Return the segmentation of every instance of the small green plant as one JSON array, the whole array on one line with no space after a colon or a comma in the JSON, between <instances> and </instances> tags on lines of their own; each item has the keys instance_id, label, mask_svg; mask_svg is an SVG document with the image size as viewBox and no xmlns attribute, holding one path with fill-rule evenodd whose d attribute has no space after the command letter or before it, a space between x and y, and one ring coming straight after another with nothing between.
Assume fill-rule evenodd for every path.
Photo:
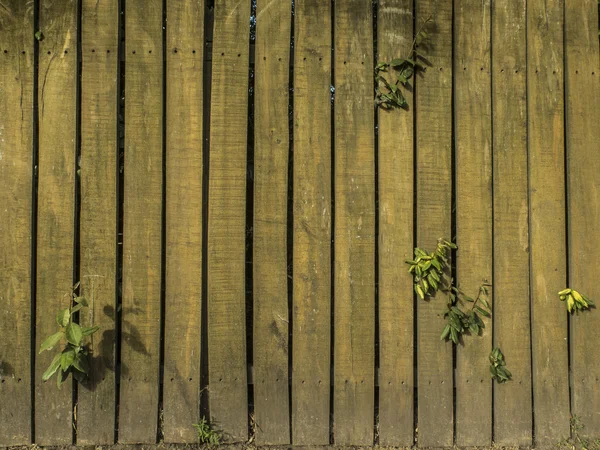
<instances>
[{"instance_id":1,"label":"small green plant","mask_svg":"<svg viewBox=\"0 0 600 450\"><path fill-rule=\"evenodd\" d=\"M480 316L491 317L490 304L487 299L489 283L485 282L480 285L477 297L473 299L456 286L450 274L451 269L450 260L450 251L458 249L455 244L445 239L440 238L434 251L429 253L419 247L414 250L415 259L405 261L409 266L409 272L413 274L414 280L414 289L421 299L433 296L440 290L448 295L448 300L443 313L444 318L447 322L441 334L441 340L450 340L457 345L462 335L467 332L473 335L479 335L485 325ZM467 307L470 302L471 306Z\"/></svg>"},{"instance_id":2,"label":"small green plant","mask_svg":"<svg viewBox=\"0 0 600 450\"><path fill-rule=\"evenodd\" d=\"M384 109L401 108L406 108L408 104L402 92L401 88L407 88L409 85L409 80L418 72L426 72L426 67L420 62L426 60L425 56L418 50L420 45L428 39L428 34L424 29L432 20L431 16L424 20L416 34L412 43L411 48L407 56L403 58L395 58L388 62L381 62L376 65L375 70L375 90L376 94L375 101L376 105ZM395 80L388 79L382 74L389 73L388 69L394 70L395 74Z\"/></svg>"},{"instance_id":3,"label":"small green plant","mask_svg":"<svg viewBox=\"0 0 600 450\"><path fill-rule=\"evenodd\" d=\"M36 40L38 41L42 41L44 39L44 35L42 31L40 30L38 30L34 35Z\"/></svg>"},{"instance_id":4,"label":"small green plant","mask_svg":"<svg viewBox=\"0 0 600 450\"><path fill-rule=\"evenodd\" d=\"M75 379L80 382L84 382L87 378L90 369L89 356L89 351L83 342L84 338L93 334L99 330L100 326L86 327L82 327L73 321L73 315L83 308L88 307L88 303L85 298L77 296L75 292L79 286L78 282L73 288L69 300L69 307L60 311L56 317L56 321L60 327L59 331L45 339L41 345L40 352L52 350L58 344L65 340L66 342L61 352L56 355L42 377L43 381L48 381L56 372L58 387L72 374Z\"/></svg>"},{"instance_id":5,"label":"small green plant","mask_svg":"<svg viewBox=\"0 0 600 450\"><path fill-rule=\"evenodd\" d=\"M582 311L590 308L590 306L595 306L593 302L588 298L577 291L569 288L567 288L558 293L560 301L566 301L567 309L569 313Z\"/></svg>"},{"instance_id":6,"label":"small green plant","mask_svg":"<svg viewBox=\"0 0 600 450\"><path fill-rule=\"evenodd\" d=\"M441 335L441 340L449 339L457 345L463 333L469 332L472 335L479 335L485 325L480 316L491 317L490 306L486 298L489 294L488 288L490 284L485 282L480 285L477 297L474 299L464 293L456 287L452 286L446 311L444 313L444 317L448 323L444 328ZM463 310L467 303L471 303L471 307L464 311Z\"/></svg>"},{"instance_id":7,"label":"small green plant","mask_svg":"<svg viewBox=\"0 0 600 450\"><path fill-rule=\"evenodd\" d=\"M576 450L574 449L591 450L600 450L600 439L595 439L591 440L587 438L580 436L580 434L585 428L580 418L576 415L571 415L570 421L571 437L562 441L557 444L557 447L563 449L569 449Z\"/></svg>"},{"instance_id":8,"label":"small green plant","mask_svg":"<svg viewBox=\"0 0 600 450\"><path fill-rule=\"evenodd\" d=\"M425 299L425 297L432 296L439 290L449 290L452 285L452 280L448 272L449 266L449 252L458 248L455 244L445 239L440 238L433 253L429 253L420 248L414 248L414 260L409 260L405 261L409 266L409 272L413 274L414 280L414 289L421 299Z\"/></svg>"},{"instance_id":9,"label":"small green plant","mask_svg":"<svg viewBox=\"0 0 600 450\"><path fill-rule=\"evenodd\" d=\"M511 380L512 376L511 372L507 369L503 353L501 352L500 348L496 347L492 351L489 356L491 377L499 383L503 383L507 381Z\"/></svg>"},{"instance_id":10,"label":"small green plant","mask_svg":"<svg viewBox=\"0 0 600 450\"><path fill-rule=\"evenodd\" d=\"M193 425L196 430L198 434L198 439L200 444L219 445L221 442L222 435L220 431L214 430L204 417L198 423Z\"/></svg>"}]
</instances>

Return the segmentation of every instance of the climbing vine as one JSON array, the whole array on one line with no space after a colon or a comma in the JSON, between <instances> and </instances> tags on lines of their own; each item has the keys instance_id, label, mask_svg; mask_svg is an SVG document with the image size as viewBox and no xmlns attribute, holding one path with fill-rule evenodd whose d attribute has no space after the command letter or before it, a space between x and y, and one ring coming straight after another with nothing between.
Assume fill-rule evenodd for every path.
<instances>
[{"instance_id":1,"label":"climbing vine","mask_svg":"<svg viewBox=\"0 0 600 450\"><path fill-rule=\"evenodd\" d=\"M426 71L426 66L421 62L426 60L425 56L418 47L428 39L429 35L426 30L427 25L432 22L432 16L428 16L422 23L413 40L410 50L406 56L402 58L395 58L389 61L378 63L375 67L375 101L376 105L384 109L401 108L406 108L408 104L402 89L409 89L409 82L417 73Z\"/></svg>"},{"instance_id":2,"label":"climbing vine","mask_svg":"<svg viewBox=\"0 0 600 450\"><path fill-rule=\"evenodd\" d=\"M57 384L59 388L71 373L77 381L82 382L86 380L90 370L89 351L84 342L84 338L93 334L99 330L100 326L82 327L73 320L73 315L82 309L89 307L86 299L75 294L79 284L78 282L72 289L72 293L69 297L69 307L59 311L55 320L61 329L44 340L40 348L40 353L51 350L60 343L64 342L62 350L57 353L49 366L42 376L43 382L48 380L57 373Z\"/></svg>"}]
</instances>

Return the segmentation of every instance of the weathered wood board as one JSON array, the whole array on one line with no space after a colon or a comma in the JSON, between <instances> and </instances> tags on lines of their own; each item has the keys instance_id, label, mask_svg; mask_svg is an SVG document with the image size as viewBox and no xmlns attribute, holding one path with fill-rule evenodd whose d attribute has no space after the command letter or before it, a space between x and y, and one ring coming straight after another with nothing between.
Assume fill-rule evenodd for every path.
<instances>
[{"instance_id":1,"label":"weathered wood board","mask_svg":"<svg viewBox=\"0 0 600 450\"><path fill-rule=\"evenodd\" d=\"M164 422L163 434L166 442L181 443L192 443L197 441L197 432L191 425L199 422L200 402L201 312L202 281L203 149L203 76L204 2L193 0L167 2L166 57L166 218L165 349L163 396Z\"/></svg>"},{"instance_id":2,"label":"weathered wood board","mask_svg":"<svg viewBox=\"0 0 600 450\"><path fill-rule=\"evenodd\" d=\"M31 441L31 329L32 325L31 308L32 219L33 91L34 59L33 46L33 10L21 0L13 0L3 3L5 10L0 16L0 206L2 213L0 239L0 326L3 341L0 353L0 446L28 445Z\"/></svg>"},{"instance_id":3,"label":"weathered wood board","mask_svg":"<svg viewBox=\"0 0 600 450\"><path fill-rule=\"evenodd\" d=\"M161 249L162 227L163 160L163 54L162 27L163 19L162 0L127 0L125 13L126 29L125 139L124 160L123 285L121 339L119 427L118 438L120 443L154 443L157 435L159 391L161 306Z\"/></svg>"},{"instance_id":4,"label":"weathered wood board","mask_svg":"<svg viewBox=\"0 0 600 450\"><path fill-rule=\"evenodd\" d=\"M288 290L287 255L288 159L290 144L288 112L290 71L291 2L283 1L258 0L256 8L257 26L255 50L254 154L253 292L254 321L253 325L254 409L257 424L256 439L257 444L290 444L288 349Z\"/></svg>"},{"instance_id":5,"label":"weathered wood board","mask_svg":"<svg viewBox=\"0 0 600 450\"><path fill-rule=\"evenodd\" d=\"M319 0L297 2L295 12L294 91L294 134L293 199L294 203L293 268L293 303L292 320L294 332L292 338L292 442L301 445L325 445L329 443L330 403L331 252L331 131L331 48L332 42L331 3Z\"/></svg>"},{"instance_id":6,"label":"weathered wood board","mask_svg":"<svg viewBox=\"0 0 600 450\"><path fill-rule=\"evenodd\" d=\"M372 8L370 0L346 0L335 3L335 57L334 62L335 80L334 127L335 133L334 166L335 205L334 238L334 316L335 326L334 349L334 442L338 445L372 445L374 438L375 305L375 159L374 144Z\"/></svg>"},{"instance_id":7,"label":"weathered wood board","mask_svg":"<svg viewBox=\"0 0 600 450\"><path fill-rule=\"evenodd\" d=\"M119 14L118 4L114 2L99 3L93 0L86 0L82 3L81 82L81 160L79 165L81 188L80 235L80 266L81 294L88 299L90 307L80 313L80 322L86 326L101 326L100 330L90 337L89 344L92 355L92 361L90 375L87 383L79 384L77 402L77 445L106 445L114 443L116 372L115 354L116 340L116 300L117 226L117 171L118 157L117 118L118 36Z\"/></svg>"},{"instance_id":8,"label":"weathered wood board","mask_svg":"<svg viewBox=\"0 0 600 450\"><path fill-rule=\"evenodd\" d=\"M413 92L408 89L403 91L409 106L408 110L396 109L389 111L379 109L378 115L379 251L379 337L380 341L379 402L379 443L383 446L412 446L414 442L414 311L413 278L402 261L412 259L414 244L414 121ZM406 0L381 0L377 10L377 40L378 62L388 61L407 54L410 50L413 38L413 2Z\"/></svg>"}]
</instances>

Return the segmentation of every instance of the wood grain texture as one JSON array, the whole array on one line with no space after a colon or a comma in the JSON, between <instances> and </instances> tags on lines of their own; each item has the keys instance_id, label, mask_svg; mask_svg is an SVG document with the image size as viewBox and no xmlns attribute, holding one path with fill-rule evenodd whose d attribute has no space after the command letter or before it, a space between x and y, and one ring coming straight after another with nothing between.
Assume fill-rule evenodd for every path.
<instances>
[{"instance_id":1,"label":"wood grain texture","mask_svg":"<svg viewBox=\"0 0 600 450\"><path fill-rule=\"evenodd\" d=\"M600 80L597 3L592 0L585 0L580 3L566 3L565 43L566 61L566 102L568 186L569 242L569 286L591 298L596 304L600 305L600 287L596 280L593 262L600 259L600 186L598 180L600 169L600 111L598 107L600 100ZM597 309L571 317L571 328L572 414L579 417L584 427L580 435L598 438L600 427L600 391L599 387L600 369L600 360L597 356L597 346L600 341L600 316Z\"/></svg>"},{"instance_id":2,"label":"wood grain texture","mask_svg":"<svg viewBox=\"0 0 600 450\"><path fill-rule=\"evenodd\" d=\"M166 442L183 443L197 442L197 431L190 425L199 422L200 400L201 299L202 289L202 213L203 153L202 149L203 123L203 76L204 2L197 0L170 1L167 6L166 128L166 245L165 316L165 350L163 398L164 418L164 438Z\"/></svg>"},{"instance_id":3,"label":"wood grain texture","mask_svg":"<svg viewBox=\"0 0 600 450\"><path fill-rule=\"evenodd\" d=\"M531 248L532 346L532 369L535 446L550 446L570 437L569 414L568 322L564 302L557 301L557 293L566 287L566 265L567 259L564 148L564 61L563 42L564 6L562 1L529 0L527 8L527 62L529 181Z\"/></svg>"},{"instance_id":4,"label":"wood grain texture","mask_svg":"<svg viewBox=\"0 0 600 450\"><path fill-rule=\"evenodd\" d=\"M373 36L371 0L343 0L335 3L335 162L335 241L334 310L335 318L334 361L334 440L337 445L372 445L374 425L375 315L375 185L373 75Z\"/></svg>"},{"instance_id":5,"label":"wood grain texture","mask_svg":"<svg viewBox=\"0 0 600 450\"><path fill-rule=\"evenodd\" d=\"M494 441L500 445L530 446L532 442L532 419L529 260L529 226L527 136L526 61L526 31L525 2L521 0L511 0L501 4L494 3L492 12L493 98L494 262L494 317L494 346L500 348L505 355L507 367L512 373L512 381L502 384L494 383Z\"/></svg>"},{"instance_id":6,"label":"wood grain texture","mask_svg":"<svg viewBox=\"0 0 600 450\"><path fill-rule=\"evenodd\" d=\"M158 414L160 325L161 319L161 275L162 183L162 139L163 117L162 92L163 73L162 42L162 0L128 0L126 4L126 57L124 182L123 275L120 398L118 439L120 443L154 443L157 435Z\"/></svg>"},{"instance_id":7,"label":"wood grain texture","mask_svg":"<svg viewBox=\"0 0 600 450\"><path fill-rule=\"evenodd\" d=\"M456 261L458 283L466 294L475 298L482 282L492 283L493 242L492 229L492 122L491 113L491 35L490 2L477 0L455 0L455 40L454 45L456 172L456 229L458 250ZM456 445L461 446L490 446L492 439L492 389L488 357L492 347L492 321L482 317L486 326L479 336L465 336L456 353Z\"/></svg>"},{"instance_id":8,"label":"wood grain texture","mask_svg":"<svg viewBox=\"0 0 600 450\"><path fill-rule=\"evenodd\" d=\"M114 443L115 403L116 378L115 373L115 332L117 236L117 163L118 159L117 134L118 19L118 5L113 2L98 3L93 0L87 0L82 3L82 44L81 117L81 165L80 262L81 294L88 299L90 307L80 313L80 322L88 326L101 326L100 331L90 337L89 345L92 355L92 366L87 384L79 384L77 416L77 443L81 445L106 445Z\"/></svg>"},{"instance_id":9,"label":"wood grain texture","mask_svg":"<svg viewBox=\"0 0 600 450\"><path fill-rule=\"evenodd\" d=\"M212 420L224 431L227 442L246 441L248 433L248 422L245 313L245 241L248 81L250 1L240 0L223 0L215 4L212 73L210 149L208 248L208 324L210 413Z\"/></svg>"},{"instance_id":10,"label":"wood grain texture","mask_svg":"<svg viewBox=\"0 0 600 450\"><path fill-rule=\"evenodd\" d=\"M331 65L331 3L318 0L296 1L295 20L294 80L294 178L293 295L292 416L292 442L301 445L325 445L329 444L330 382L331 271L331 105L330 101Z\"/></svg>"},{"instance_id":11,"label":"wood grain texture","mask_svg":"<svg viewBox=\"0 0 600 450\"><path fill-rule=\"evenodd\" d=\"M288 316L287 235L287 215L289 128L288 105L289 101L290 65L291 5L289 1L258 0L256 9L257 23L255 68L254 177L254 221L253 276L254 320L253 331L254 359L254 408L257 425L256 444L290 444L288 349Z\"/></svg>"},{"instance_id":12,"label":"wood grain texture","mask_svg":"<svg viewBox=\"0 0 600 450\"><path fill-rule=\"evenodd\" d=\"M402 263L413 256L414 164L414 108L410 107L408 111L396 109L389 111L378 109L379 187L379 323L380 355L379 390L379 443L384 446L412 446L414 442L414 310L413 279ZM377 12L377 44L379 62L407 55L411 48L413 36L413 2L406 0L381 0ZM409 105L413 104L412 90L403 91Z\"/></svg>"},{"instance_id":13,"label":"wood grain texture","mask_svg":"<svg viewBox=\"0 0 600 450\"><path fill-rule=\"evenodd\" d=\"M416 168L417 200L417 246L433 252L439 238L451 239L452 176L451 171L452 115L452 1L423 0L417 3L416 18L417 27L430 16L434 20L428 28L429 38L427 47L422 49L431 65L423 76L419 76L416 83L416 124L417 164ZM427 301L417 300L417 314L418 426L418 446L433 447L451 446L453 438L452 343L440 341L439 337L444 325L442 313L447 298L441 294Z\"/></svg>"},{"instance_id":14,"label":"wood grain texture","mask_svg":"<svg viewBox=\"0 0 600 450\"><path fill-rule=\"evenodd\" d=\"M36 350L46 337L56 332L58 327L55 318L58 311L68 307L73 283L74 223L75 208L74 204L76 137L77 40L77 1L69 0L61 2L40 1L39 28L44 31L45 38L39 43L38 92L39 108L38 206L36 326ZM47 351L35 357L35 440L38 445L55 445L72 444L72 385L71 378L58 390L54 378L42 383L42 375L54 357L54 351Z\"/></svg>"},{"instance_id":15,"label":"wood grain texture","mask_svg":"<svg viewBox=\"0 0 600 450\"><path fill-rule=\"evenodd\" d=\"M32 325L31 310L31 253L33 122L33 10L20 0L12 0L4 3L5 13L0 14L0 118L0 210L2 214L0 221L0 266L0 328L3 338L0 355L0 446L28 445L31 441L31 339L30 330Z\"/></svg>"}]
</instances>

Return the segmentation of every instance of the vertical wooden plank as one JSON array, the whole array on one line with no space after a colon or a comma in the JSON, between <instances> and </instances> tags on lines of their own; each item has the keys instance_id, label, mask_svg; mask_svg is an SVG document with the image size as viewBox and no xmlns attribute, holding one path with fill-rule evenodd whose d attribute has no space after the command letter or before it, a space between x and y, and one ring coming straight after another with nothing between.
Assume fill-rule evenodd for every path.
<instances>
[{"instance_id":1,"label":"vertical wooden plank","mask_svg":"<svg viewBox=\"0 0 600 450\"><path fill-rule=\"evenodd\" d=\"M77 418L77 444L105 445L114 443L115 401L115 326L117 209L117 123L118 29L119 11L116 2L99 3L92 0L85 0L82 4L82 45L81 116L81 165L80 267L81 293L89 300L90 306L86 313L80 315L81 323L90 326L97 325L101 327L99 332L91 336L92 366L87 384L79 384Z\"/></svg>"},{"instance_id":2,"label":"vertical wooden plank","mask_svg":"<svg viewBox=\"0 0 600 450\"><path fill-rule=\"evenodd\" d=\"M570 437L569 414L568 322L564 303L557 301L557 292L566 287L566 235L564 151L564 89L563 68L564 60L563 45L564 1L529 0L527 7L527 60L529 183L531 248L532 344L532 369L535 446L549 446Z\"/></svg>"},{"instance_id":3,"label":"vertical wooden plank","mask_svg":"<svg viewBox=\"0 0 600 450\"><path fill-rule=\"evenodd\" d=\"M417 79L416 92L417 188L417 246L428 249L434 249L439 238L451 238L452 175L451 171L452 123L452 1L423 0L417 3L416 22L418 27L429 17L433 17L433 25L429 27L429 40L423 51L431 65L425 74ZM441 313L448 299L442 294L428 301L417 300L417 315L418 427L419 446L430 447L452 446L453 441L453 426L452 345L439 339L444 322Z\"/></svg>"},{"instance_id":4,"label":"vertical wooden plank","mask_svg":"<svg viewBox=\"0 0 600 450\"><path fill-rule=\"evenodd\" d=\"M256 11L257 31L256 36L255 83L254 210L254 247L253 251L254 321L254 410L257 424L256 439L257 444L290 444L288 350L288 288L287 265L287 206L289 135L288 110L290 73L291 1L258 0Z\"/></svg>"},{"instance_id":5,"label":"vertical wooden plank","mask_svg":"<svg viewBox=\"0 0 600 450\"><path fill-rule=\"evenodd\" d=\"M343 0L335 3L335 153L335 269L334 290L335 302L334 375L334 437L336 445L373 445L374 395L374 336L375 306L374 302L375 226L375 182L373 86L373 36L371 0Z\"/></svg>"},{"instance_id":6,"label":"vertical wooden plank","mask_svg":"<svg viewBox=\"0 0 600 450\"><path fill-rule=\"evenodd\" d=\"M166 278L165 307L165 350L163 399L164 417L164 438L166 442L189 443L197 441L197 434L191 424L199 422L200 386L201 310L202 276L202 192L203 170L202 158L203 114L203 70L204 2L198 0L172 1L167 2L167 44L166 166Z\"/></svg>"},{"instance_id":7,"label":"vertical wooden plank","mask_svg":"<svg viewBox=\"0 0 600 450\"><path fill-rule=\"evenodd\" d=\"M331 105L330 101L331 67L331 3L320 0L297 0L295 6L294 95L294 163L293 311L292 440L295 445L325 445L329 443L330 381L331 266Z\"/></svg>"},{"instance_id":8,"label":"vertical wooden plank","mask_svg":"<svg viewBox=\"0 0 600 450\"><path fill-rule=\"evenodd\" d=\"M494 441L501 445L530 446L532 434L530 318L529 263L528 186L527 163L526 34L525 2L521 0L510 0L503 3L493 3L492 13L493 73L492 79L493 101L494 270L493 285L494 299L494 346L500 347L506 358L507 366L512 373L512 381L500 384L494 382Z\"/></svg>"},{"instance_id":9,"label":"vertical wooden plank","mask_svg":"<svg viewBox=\"0 0 600 450\"><path fill-rule=\"evenodd\" d=\"M126 0L126 47L124 193L124 218L123 281L119 426L118 436L121 443L154 443L157 435L158 412L161 280L162 178L162 139L163 117L162 91L163 73L162 22L163 13L161 0Z\"/></svg>"},{"instance_id":10,"label":"vertical wooden plank","mask_svg":"<svg viewBox=\"0 0 600 450\"><path fill-rule=\"evenodd\" d=\"M248 419L245 316L245 234L248 86L250 0L224 0L215 3L212 73L210 148L208 248L208 327L210 400L210 412L212 420L223 430L228 441L246 440Z\"/></svg>"},{"instance_id":11,"label":"vertical wooden plank","mask_svg":"<svg viewBox=\"0 0 600 450\"><path fill-rule=\"evenodd\" d=\"M412 446L414 429L414 312L413 279L401 262L412 257L413 252L414 164L414 108L387 111L380 109L378 114L379 186L379 325L380 347L379 400L379 443L384 446ZM385 61L404 56L410 51L413 38L413 2L409 0L381 0L377 12L377 28L378 60ZM406 90L405 95L409 104L413 103L412 91Z\"/></svg>"},{"instance_id":12,"label":"vertical wooden plank","mask_svg":"<svg viewBox=\"0 0 600 450\"><path fill-rule=\"evenodd\" d=\"M0 208L2 214L0 221L0 265L0 326L3 342L0 354L0 441L0 446L27 445L31 442L31 314L31 231L32 209L32 146L33 126L32 122L33 92L33 10L20 0L12 0L3 4L5 10L0 15L0 137Z\"/></svg>"},{"instance_id":13,"label":"vertical wooden plank","mask_svg":"<svg viewBox=\"0 0 600 450\"><path fill-rule=\"evenodd\" d=\"M77 1L53 2L45 0L40 2L40 28L45 36L39 46L38 91L39 115L38 208L36 327L36 350L46 337L57 331L56 316L58 310L68 306L73 282L74 214L75 162L76 151ZM47 382L42 382L42 375L54 357L53 352L45 352L36 356L35 385L35 438L38 445L57 445L72 444L72 382L71 378L58 390L54 378Z\"/></svg>"},{"instance_id":14,"label":"vertical wooden plank","mask_svg":"<svg viewBox=\"0 0 600 450\"><path fill-rule=\"evenodd\" d=\"M593 262L600 260L600 205L598 177L600 170L600 111L598 107L600 99L600 81L597 2L591 0L575 3L566 3L566 49L566 76L568 180L569 248L569 286L585 294L600 305L600 287L597 282ZM580 314L571 318L572 413L580 418L585 428L581 434L596 438L600 425L600 392L598 381L600 377L600 360L597 356L597 344L600 340L600 316L597 309L590 313Z\"/></svg>"},{"instance_id":15,"label":"vertical wooden plank","mask_svg":"<svg viewBox=\"0 0 600 450\"><path fill-rule=\"evenodd\" d=\"M455 21L454 66L455 88L456 194L456 229L458 250L456 263L458 283L468 295L475 296L483 280L492 281L493 244L492 227L492 161L491 84L491 33L490 2L478 0L455 0ZM492 347L492 321L484 318L486 327L479 336L467 336L456 352L456 446L490 446L492 439L492 391L488 357Z\"/></svg>"}]
</instances>

